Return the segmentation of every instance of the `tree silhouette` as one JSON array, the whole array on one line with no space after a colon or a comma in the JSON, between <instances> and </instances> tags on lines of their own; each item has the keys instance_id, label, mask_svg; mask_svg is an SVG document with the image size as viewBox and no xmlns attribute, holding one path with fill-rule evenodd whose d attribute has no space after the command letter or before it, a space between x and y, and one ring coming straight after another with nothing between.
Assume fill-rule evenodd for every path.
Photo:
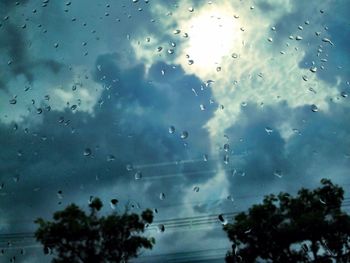
<instances>
[{"instance_id":1,"label":"tree silhouette","mask_svg":"<svg viewBox=\"0 0 350 263\"><path fill-rule=\"evenodd\" d=\"M98 217L98 213L103 205L100 199L96 198L90 204L90 213L87 214L73 203L63 210L55 212L53 218L53 222L47 221L40 218L34 222L40 225L35 234L36 239L43 244L45 254L50 252L55 255L52 261L54 263L105 263L128 262L129 258L137 257L138 253L141 248L152 249L155 242L154 238L147 238L139 235L145 231L145 225L153 222L153 215L152 211L148 209L142 212L141 218L136 214L130 214L126 212L121 215L114 213L110 215Z\"/></svg>"},{"instance_id":2,"label":"tree silhouette","mask_svg":"<svg viewBox=\"0 0 350 263\"><path fill-rule=\"evenodd\" d=\"M350 262L350 216L341 210L341 205L344 198L344 192L342 188L333 184L330 180L321 179L322 187L311 190L303 188L298 192L297 196L293 197L287 193L281 193L277 196L273 195L265 196L262 204L254 205L246 213L242 212L235 216L234 223L223 226L233 244L232 249L226 256L226 262L294 262Z\"/></svg>"}]
</instances>

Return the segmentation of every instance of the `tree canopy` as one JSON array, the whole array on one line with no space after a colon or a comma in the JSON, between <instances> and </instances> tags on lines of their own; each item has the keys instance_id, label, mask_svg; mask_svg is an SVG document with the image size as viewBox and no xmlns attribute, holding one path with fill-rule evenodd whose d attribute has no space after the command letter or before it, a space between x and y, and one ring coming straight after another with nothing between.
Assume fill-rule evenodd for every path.
<instances>
[{"instance_id":1,"label":"tree canopy","mask_svg":"<svg viewBox=\"0 0 350 263\"><path fill-rule=\"evenodd\" d=\"M311 190L302 188L295 197L283 192L277 195L269 195L264 198L262 204L253 205L248 211L237 214L233 223L225 224L224 229L232 243L232 251L227 252L226 262L294 262L350 262L350 216L341 210L341 206L344 199L344 192L342 188L333 184L330 180L321 179L321 187Z\"/></svg>"},{"instance_id":2,"label":"tree canopy","mask_svg":"<svg viewBox=\"0 0 350 263\"><path fill-rule=\"evenodd\" d=\"M145 231L145 226L152 223L153 219L153 212L148 209L142 212L141 217L135 213L130 214L126 211L121 215L114 213L107 216L99 216L98 213L101 209L103 204L100 199L96 198L89 204L90 212L86 213L75 204L71 204L63 210L55 212L53 216L53 221L46 221L40 218L35 221L39 226L35 233L36 239L42 243L44 247L44 252L48 253L50 250L54 257L52 263L106 263L127 262L130 258L137 257L138 253L141 248L152 249L155 242L154 238L149 238L139 235Z\"/></svg>"}]
</instances>

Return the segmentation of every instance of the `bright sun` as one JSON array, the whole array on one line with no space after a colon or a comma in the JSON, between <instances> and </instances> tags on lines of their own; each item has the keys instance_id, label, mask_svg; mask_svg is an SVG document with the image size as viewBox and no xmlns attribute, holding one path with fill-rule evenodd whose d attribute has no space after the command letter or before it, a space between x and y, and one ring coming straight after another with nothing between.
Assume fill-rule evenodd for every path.
<instances>
[{"instance_id":1,"label":"bright sun","mask_svg":"<svg viewBox=\"0 0 350 263\"><path fill-rule=\"evenodd\" d=\"M219 67L223 57L226 56L231 55L231 52L240 40L240 31L238 21L234 18L233 14L222 8L208 11L203 11L195 16L186 23L185 27L188 33L189 37L186 45L184 51L189 57L189 64L193 63L194 68L205 69L211 69L214 67Z\"/></svg>"}]
</instances>

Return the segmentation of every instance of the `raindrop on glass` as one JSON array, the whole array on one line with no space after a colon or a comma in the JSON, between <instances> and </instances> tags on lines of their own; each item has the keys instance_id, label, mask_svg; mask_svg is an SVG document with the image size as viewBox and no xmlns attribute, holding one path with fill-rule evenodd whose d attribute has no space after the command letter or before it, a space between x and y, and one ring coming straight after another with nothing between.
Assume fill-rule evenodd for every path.
<instances>
[{"instance_id":1,"label":"raindrop on glass","mask_svg":"<svg viewBox=\"0 0 350 263\"><path fill-rule=\"evenodd\" d=\"M60 190L57 192L57 196L59 199L63 199L63 194L62 190Z\"/></svg>"},{"instance_id":2,"label":"raindrop on glass","mask_svg":"<svg viewBox=\"0 0 350 263\"><path fill-rule=\"evenodd\" d=\"M230 145L228 144L224 144L223 148L224 150L224 151L228 152L230 148Z\"/></svg>"},{"instance_id":3,"label":"raindrop on glass","mask_svg":"<svg viewBox=\"0 0 350 263\"><path fill-rule=\"evenodd\" d=\"M265 130L268 135L271 135L269 134L273 133L273 129L269 127L265 127Z\"/></svg>"},{"instance_id":4,"label":"raindrop on glass","mask_svg":"<svg viewBox=\"0 0 350 263\"><path fill-rule=\"evenodd\" d=\"M229 156L230 155L226 154L225 153L224 157L223 161L225 162L223 163L227 165L229 162Z\"/></svg>"},{"instance_id":5,"label":"raindrop on glass","mask_svg":"<svg viewBox=\"0 0 350 263\"><path fill-rule=\"evenodd\" d=\"M316 67L311 67L310 70L312 73L316 73L317 69Z\"/></svg>"},{"instance_id":6,"label":"raindrop on glass","mask_svg":"<svg viewBox=\"0 0 350 263\"><path fill-rule=\"evenodd\" d=\"M184 139L188 138L188 134L189 135L187 131L184 131L182 132L180 137L182 138L180 139Z\"/></svg>"},{"instance_id":7,"label":"raindrop on glass","mask_svg":"<svg viewBox=\"0 0 350 263\"><path fill-rule=\"evenodd\" d=\"M203 161L206 162L208 161L208 156L209 155L205 154L203 156Z\"/></svg>"},{"instance_id":8,"label":"raindrop on glass","mask_svg":"<svg viewBox=\"0 0 350 263\"><path fill-rule=\"evenodd\" d=\"M314 104L312 104L311 107L311 111L314 112L318 112L318 107Z\"/></svg>"},{"instance_id":9,"label":"raindrop on glass","mask_svg":"<svg viewBox=\"0 0 350 263\"><path fill-rule=\"evenodd\" d=\"M222 225L226 225L228 223L226 219L225 219L223 214L220 214L218 217L219 220Z\"/></svg>"},{"instance_id":10,"label":"raindrop on glass","mask_svg":"<svg viewBox=\"0 0 350 263\"><path fill-rule=\"evenodd\" d=\"M141 171L137 171L134 176L135 180L141 180L142 178L142 172Z\"/></svg>"},{"instance_id":11,"label":"raindrop on glass","mask_svg":"<svg viewBox=\"0 0 350 263\"><path fill-rule=\"evenodd\" d=\"M168 131L170 134L174 134L175 132L175 127L174 126L170 126L168 129Z\"/></svg>"},{"instance_id":12,"label":"raindrop on glass","mask_svg":"<svg viewBox=\"0 0 350 263\"><path fill-rule=\"evenodd\" d=\"M232 195L228 195L227 197L227 201L228 200L232 202L234 202L234 199Z\"/></svg>"},{"instance_id":13,"label":"raindrop on glass","mask_svg":"<svg viewBox=\"0 0 350 263\"><path fill-rule=\"evenodd\" d=\"M110 201L110 205L113 210L115 209L117 204L118 204L118 200L114 198L115 199L111 199Z\"/></svg>"},{"instance_id":14,"label":"raindrop on glass","mask_svg":"<svg viewBox=\"0 0 350 263\"><path fill-rule=\"evenodd\" d=\"M348 96L348 94L344 91L340 93L342 94L341 95L343 98L347 98Z\"/></svg>"},{"instance_id":15,"label":"raindrop on glass","mask_svg":"<svg viewBox=\"0 0 350 263\"><path fill-rule=\"evenodd\" d=\"M163 224L159 224L158 227L158 232L160 232L161 233L165 231L165 226Z\"/></svg>"},{"instance_id":16,"label":"raindrop on glass","mask_svg":"<svg viewBox=\"0 0 350 263\"><path fill-rule=\"evenodd\" d=\"M281 170L275 170L273 174L277 177L280 178L284 177L283 176L283 174Z\"/></svg>"},{"instance_id":17,"label":"raindrop on glass","mask_svg":"<svg viewBox=\"0 0 350 263\"><path fill-rule=\"evenodd\" d=\"M131 164L127 164L126 167L127 172L128 171L132 171L133 169L133 165Z\"/></svg>"},{"instance_id":18,"label":"raindrop on glass","mask_svg":"<svg viewBox=\"0 0 350 263\"><path fill-rule=\"evenodd\" d=\"M110 153L107 157L107 161L110 162L115 161L115 156L111 154Z\"/></svg>"},{"instance_id":19,"label":"raindrop on glass","mask_svg":"<svg viewBox=\"0 0 350 263\"><path fill-rule=\"evenodd\" d=\"M90 148L86 148L83 153L84 156L89 156L93 153L92 152Z\"/></svg>"}]
</instances>

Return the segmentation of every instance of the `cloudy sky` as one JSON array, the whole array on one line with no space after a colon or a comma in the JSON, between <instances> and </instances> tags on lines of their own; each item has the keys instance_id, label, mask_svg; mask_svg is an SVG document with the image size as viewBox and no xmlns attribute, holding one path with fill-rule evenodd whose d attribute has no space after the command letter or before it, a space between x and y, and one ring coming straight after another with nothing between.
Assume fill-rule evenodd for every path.
<instances>
[{"instance_id":1,"label":"cloudy sky","mask_svg":"<svg viewBox=\"0 0 350 263\"><path fill-rule=\"evenodd\" d=\"M348 176L350 165L350 71L349 50L350 24L348 18L350 3L346 0L305 1L301 0L191 0L142 0L94 1L0 0L0 234L31 232L36 229L33 220L39 216L49 218L53 212L73 202L87 208L89 196L99 196L105 203L103 212L123 211L125 205L136 213L148 208L156 209L155 220L164 224L165 232L157 231L157 223L145 234L156 238L157 243L152 251L143 253L140 262L176 262L224 256L229 245L216 215L244 210L252 203L259 202L264 194L285 191L294 193L301 187L316 187L322 177L327 177L347 189L350 183ZM1 240L1 247L6 247L3 257L8 260L14 255L24 263L49 262L50 258L42 255L41 247L34 243L13 243L11 248ZM109 203L112 198L119 199L119 205L113 210Z\"/></svg>"}]
</instances>

